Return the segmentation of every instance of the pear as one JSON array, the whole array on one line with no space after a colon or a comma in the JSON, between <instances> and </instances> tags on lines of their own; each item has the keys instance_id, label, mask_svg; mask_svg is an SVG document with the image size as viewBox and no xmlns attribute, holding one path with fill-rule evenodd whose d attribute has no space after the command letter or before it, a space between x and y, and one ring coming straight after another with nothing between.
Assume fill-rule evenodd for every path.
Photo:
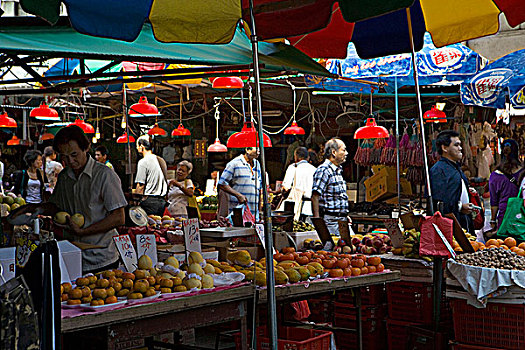
<instances>
[{"instance_id":1,"label":"pear","mask_svg":"<svg viewBox=\"0 0 525 350\"><path fill-rule=\"evenodd\" d=\"M210 264L207 264L204 269L204 272L207 274L211 274L215 273L215 267Z\"/></svg>"},{"instance_id":2,"label":"pear","mask_svg":"<svg viewBox=\"0 0 525 350\"><path fill-rule=\"evenodd\" d=\"M201 266L197 263L193 263L189 265L187 273L189 274L193 273L200 276L204 275L204 272Z\"/></svg>"},{"instance_id":3,"label":"pear","mask_svg":"<svg viewBox=\"0 0 525 350\"><path fill-rule=\"evenodd\" d=\"M202 276L202 288L207 289L212 288L214 287L213 278L209 275L206 274Z\"/></svg>"},{"instance_id":4,"label":"pear","mask_svg":"<svg viewBox=\"0 0 525 350\"><path fill-rule=\"evenodd\" d=\"M142 255L138 260L138 268L140 269L149 270L153 267L153 263L151 258L150 257L146 255Z\"/></svg>"},{"instance_id":5,"label":"pear","mask_svg":"<svg viewBox=\"0 0 525 350\"><path fill-rule=\"evenodd\" d=\"M71 215L71 221L80 227L83 227L85 222L84 216L83 215L79 213L75 213L72 217Z\"/></svg>"},{"instance_id":6,"label":"pear","mask_svg":"<svg viewBox=\"0 0 525 350\"><path fill-rule=\"evenodd\" d=\"M199 252L190 252L188 259L188 264L190 264L194 263L199 264L203 262L204 260L202 256Z\"/></svg>"},{"instance_id":7,"label":"pear","mask_svg":"<svg viewBox=\"0 0 525 350\"><path fill-rule=\"evenodd\" d=\"M171 256L169 256L164 262L164 264L174 266L172 267L179 268L180 266L179 262L175 257Z\"/></svg>"},{"instance_id":8,"label":"pear","mask_svg":"<svg viewBox=\"0 0 525 350\"><path fill-rule=\"evenodd\" d=\"M71 216L66 212L61 211L56 213L54 218L55 222L59 224L64 225L67 223L67 217Z\"/></svg>"}]
</instances>

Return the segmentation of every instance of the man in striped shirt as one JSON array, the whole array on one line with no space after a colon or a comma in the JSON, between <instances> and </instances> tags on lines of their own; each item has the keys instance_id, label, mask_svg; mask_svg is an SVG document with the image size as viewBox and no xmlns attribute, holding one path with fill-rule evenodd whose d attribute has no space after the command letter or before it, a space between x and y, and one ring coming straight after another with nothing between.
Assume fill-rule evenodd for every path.
<instances>
[{"instance_id":1,"label":"man in striped shirt","mask_svg":"<svg viewBox=\"0 0 525 350\"><path fill-rule=\"evenodd\" d=\"M262 186L261 169L260 165L257 159L259 152L258 148L246 148L245 153L240 155L232 160L227 164L225 169L222 173L218 183L218 188L230 195L229 204L229 213L238 205L246 203L257 220L260 209L261 202L260 198Z\"/></svg>"},{"instance_id":2,"label":"man in striped shirt","mask_svg":"<svg viewBox=\"0 0 525 350\"><path fill-rule=\"evenodd\" d=\"M346 183L343 178L341 165L345 162L348 153L345 144L339 138L333 138L325 143L325 161L317 169L314 174L314 180L312 190L312 209L314 217L323 217L329 231L333 235L339 236L339 226L338 221L348 221L348 196L346 190Z\"/></svg>"}]
</instances>

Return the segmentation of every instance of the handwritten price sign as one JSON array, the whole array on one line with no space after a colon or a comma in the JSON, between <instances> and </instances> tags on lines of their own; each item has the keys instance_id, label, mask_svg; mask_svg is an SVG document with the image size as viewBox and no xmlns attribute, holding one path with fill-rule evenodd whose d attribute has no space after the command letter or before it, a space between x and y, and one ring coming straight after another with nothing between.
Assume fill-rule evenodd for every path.
<instances>
[{"instance_id":1,"label":"handwritten price sign","mask_svg":"<svg viewBox=\"0 0 525 350\"><path fill-rule=\"evenodd\" d=\"M403 233L401 231L399 227L399 219L395 218L396 219L383 219L383 221L390 237L392 242L393 247L396 248L400 247L403 245L404 241Z\"/></svg>"},{"instance_id":2,"label":"handwritten price sign","mask_svg":"<svg viewBox=\"0 0 525 350\"><path fill-rule=\"evenodd\" d=\"M155 235L151 234L140 234L136 236L137 248L137 254L139 258L143 255L146 255L150 257L152 261L154 266L158 263L157 254L157 250L155 238Z\"/></svg>"},{"instance_id":3,"label":"handwritten price sign","mask_svg":"<svg viewBox=\"0 0 525 350\"><path fill-rule=\"evenodd\" d=\"M130 239L129 235L120 235L118 236L114 236L113 238L119 253L123 261L127 271L130 272L134 271L138 265L137 254L133 245Z\"/></svg>"},{"instance_id":4,"label":"handwritten price sign","mask_svg":"<svg viewBox=\"0 0 525 350\"><path fill-rule=\"evenodd\" d=\"M182 226L183 230L186 254L188 256L190 252L201 252L201 242L198 219L194 218L193 219L189 219L182 222Z\"/></svg>"}]
</instances>

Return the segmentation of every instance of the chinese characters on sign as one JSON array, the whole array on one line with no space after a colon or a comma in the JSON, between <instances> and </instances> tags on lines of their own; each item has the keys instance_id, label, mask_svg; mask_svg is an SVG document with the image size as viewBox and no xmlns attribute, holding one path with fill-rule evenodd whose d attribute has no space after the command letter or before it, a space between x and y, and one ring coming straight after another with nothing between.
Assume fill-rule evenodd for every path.
<instances>
[{"instance_id":1,"label":"chinese characters on sign","mask_svg":"<svg viewBox=\"0 0 525 350\"><path fill-rule=\"evenodd\" d=\"M121 235L119 236L114 236L113 238L119 253L123 261L127 271L130 272L134 271L137 267L138 264L136 251L130 239L129 235Z\"/></svg>"},{"instance_id":2,"label":"chinese characters on sign","mask_svg":"<svg viewBox=\"0 0 525 350\"><path fill-rule=\"evenodd\" d=\"M140 257L143 255L146 255L151 258L154 267L158 263L157 254L157 250L155 238L155 235L151 234L140 234L136 236L137 252L137 256Z\"/></svg>"},{"instance_id":3,"label":"chinese characters on sign","mask_svg":"<svg viewBox=\"0 0 525 350\"><path fill-rule=\"evenodd\" d=\"M189 219L182 222L182 228L183 226L185 248L186 252L186 256L188 256L190 252L201 252L201 243L199 227L198 219L194 218L193 219Z\"/></svg>"}]
</instances>

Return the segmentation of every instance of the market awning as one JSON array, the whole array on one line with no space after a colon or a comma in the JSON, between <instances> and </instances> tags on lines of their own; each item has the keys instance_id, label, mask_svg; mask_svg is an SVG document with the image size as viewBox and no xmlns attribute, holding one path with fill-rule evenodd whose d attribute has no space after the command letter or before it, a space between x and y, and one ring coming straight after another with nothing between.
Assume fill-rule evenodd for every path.
<instances>
[{"instance_id":1,"label":"market awning","mask_svg":"<svg viewBox=\"0 0 525 350\"><path fill-rule=\"evenodd\" d=\"M220 45L200 44L162 43L154 38L151 25L145 24L138 38L132 42L101 38L80 34L70 27L64 26L51 27L47 26L13 27L4 27L0 29L0 51L4 53L62 57L86 58L108 60L124 60L150 62L177 63L183 63L195 65L248 65L252 63L251 43L246 35L238 28L233 40L228 44ZM260 62L265 65L264 71L291 71L322 76L331 75L325 68L294 47L281 43L259 43Z\"/></svg>"}]
</instances>

